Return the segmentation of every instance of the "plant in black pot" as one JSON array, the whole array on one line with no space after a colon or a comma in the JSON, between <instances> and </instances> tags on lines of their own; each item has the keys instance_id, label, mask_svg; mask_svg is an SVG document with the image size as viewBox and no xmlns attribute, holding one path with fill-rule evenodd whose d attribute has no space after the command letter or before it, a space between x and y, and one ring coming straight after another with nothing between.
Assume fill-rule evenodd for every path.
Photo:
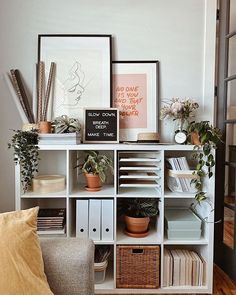
<instances>
[{"instance_id":1,"label":"plant in black pot","mask_svg":"<svg viewBox=\"0 0 236 295\"><path fill-rule=\"evenodd\" d=\"M76 165L75 168L80 168L82 172L83 172L85 176L87 181L87 186L84 188L89 191L97 191L101 190L102 184L100 183L105 182L106 178L106 173L109 169L112 174L113 172L113 163L112 159L105 155L101 155L96 151L87 151L84 160L81 164Z\"/></svg>"},{"instance_id":2,"label":"plant in black pot","mask_svg":"<svg viewBox=\"0 0 236 295\"><path fill-rule=\"evenodd\" d=\"M148 226L149 228L150 218L158 215L159 211L158 206L159 200L154 198L128 198L126 199L122 199L119 201L118 208L119 215L124 215L124 220L126 225L125 234L130 236L139 238L140 237L144 237L148 235L149 231Z\"/></svg>"}]
</instances>

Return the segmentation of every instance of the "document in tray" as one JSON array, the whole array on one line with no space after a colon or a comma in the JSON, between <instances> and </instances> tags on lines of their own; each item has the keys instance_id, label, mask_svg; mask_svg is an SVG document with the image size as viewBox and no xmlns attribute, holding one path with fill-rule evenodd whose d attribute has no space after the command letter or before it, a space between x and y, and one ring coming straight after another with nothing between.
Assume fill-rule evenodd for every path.
<instances>
[{"instance_id":1,"label":"document in tray","mask_svg":"<svg viewBox=\"0 0 236 295\"><path fill-rule=\"evenodd\" d=\"M171 187L176 188L175 190L181 192L191 192L191 193L195 192L195 187L194 189L191 183L191 179L187 178L179 177L171 177L170 181ZM167 166L167 168L175 171L179 171L190 170L186 157L180 157L176 158L166 158Z\"/></svg>"}]
</instances>

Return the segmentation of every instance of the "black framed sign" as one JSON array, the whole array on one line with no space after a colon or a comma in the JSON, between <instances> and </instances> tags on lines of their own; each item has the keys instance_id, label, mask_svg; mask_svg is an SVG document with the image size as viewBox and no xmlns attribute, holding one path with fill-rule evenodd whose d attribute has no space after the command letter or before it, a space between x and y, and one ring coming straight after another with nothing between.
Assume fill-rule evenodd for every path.
<instances>
[{"instance_id":1,"label":"black framed sign","mask_svg":"<svg viewBox=\"0 0 236 295\"><path fill-rule=\"evenodd\" d=\"M119 143L119 110L116 108L84 108L84 134L83 143Z\"/></svg>"}]
</instances>

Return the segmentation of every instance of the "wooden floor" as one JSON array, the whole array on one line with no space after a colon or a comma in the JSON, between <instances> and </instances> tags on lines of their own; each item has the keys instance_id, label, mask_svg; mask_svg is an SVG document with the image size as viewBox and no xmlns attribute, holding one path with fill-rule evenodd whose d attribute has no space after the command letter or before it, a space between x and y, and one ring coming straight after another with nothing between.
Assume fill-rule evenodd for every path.
<instances>
[{"instance_id":1,"label":"wooden floor","mask_svg":"<svg viewBox=\"0 0 236 295\"><path fill-rule=\"evenodd\" d=\"M214 269L214 295L236 295L236 283L233 283L229 278L222 270L215 266ZM128 293L130 294L125 294L128 295L132 295L132 293ZM171 294L174 295L176 294ZM182 294L177 294L180 295ZM117 294L119 294L118 292ZM194 295L193 293L192 295Z\"/></svg>"},{"instance_id":2,"label":"wooden floor","mask_svg":"<svg viewBox=\"0 0 236 295\"><path fill-rule=\"evenodd\" d=\"M224 221L224 233L223 240L226 245L232 249L234 248L234 222L230 221Z\"/></svg>"},{"instance_id":3,"label":"wooden floor","mask_svg":"<svg viewBox=\"0 0 236 295\"><path fill-rule=\"evenodd\" d=\"M236 283L232 282L226 274L219 268L215 266L214 271L214 295L236 295Z\"/></svg>"}]
</instances>

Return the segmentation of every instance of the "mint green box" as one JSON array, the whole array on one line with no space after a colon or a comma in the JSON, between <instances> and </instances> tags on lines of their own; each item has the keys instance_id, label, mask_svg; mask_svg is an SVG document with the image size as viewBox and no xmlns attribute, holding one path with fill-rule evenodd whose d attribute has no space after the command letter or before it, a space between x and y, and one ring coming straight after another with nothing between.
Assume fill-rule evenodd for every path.
<instances>
[{"instance_id":1,"label":"mint green box","mask_svg":"<svg viewBox=\"0 0 236 295\"><path fill-rule=\"evenodd\" d=\"M188 208L166 208L165 211L165 229L167 234L167 238L169 239L184 240L196 240L201 238L201 231L202 223L201 219L197 216Z\"/></svg>"}]
</instances>

